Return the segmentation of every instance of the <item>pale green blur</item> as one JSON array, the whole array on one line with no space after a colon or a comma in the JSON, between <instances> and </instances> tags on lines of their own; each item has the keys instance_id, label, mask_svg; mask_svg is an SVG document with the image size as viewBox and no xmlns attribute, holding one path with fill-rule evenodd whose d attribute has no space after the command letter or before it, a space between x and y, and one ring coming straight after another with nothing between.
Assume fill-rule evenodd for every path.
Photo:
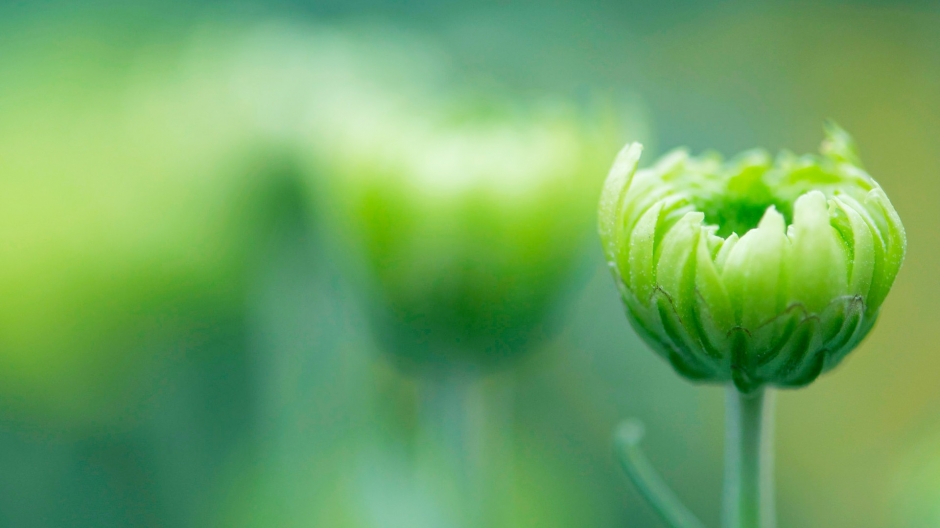
<instances>
[{"instance_id":1,"label":"pale green blur","mask_svg":"<svg viewBox=\"0 0 940 528\"><path fill-rule=\"evenodd\" d=\"M933 527L937 521L940 392L937 388L940 286L935 273L940 122L940 14L919 2L867 3L559 2L474 3L373 0L204 4L55 1L0 4L0 287L5 295L0 319L0 526L32 527L443 526L462 505L452 469L419 436L420 383L390 360L388 333L373 331L374 266L332 208L330 183L315 148L329 132L315 125L364 115L374 123L428 123L448 133L479 122L511 123L512 136L549 123L582 144L611 121L624 126L612 145L597 143L600 184L618 147L632 140L647 145L641 168L674 146L731 153L755 147L815 152L821 123L831 117L853 133L865 163L903 219L910 249L873 330L837 370L801 390L779 392L776 462L780 526ZM661 526L617 467L610 448L615 425L631 415L646 423L648 456L682 500L711 526L717 526L723 426L721 389L690 384L652 353L628 323L593 230L597 187L582 217L584 233L550 309L548 337L482 383L484 475L492 527ZM411 110L388 121L348 102L388 98ZM427 201L403 189L413 220ZM437 139L405 133L394 142L435 145ZM365 87L341 79L352 71L377 81ZM416 77L400 63L436 65ZM479 219L504 209L493 200ZM530 210L541 226L558 221ZM568 251L576 242L563 240L552 251ZM481 224L467 238L491 232Z\"/></svg>"}]
</instances>

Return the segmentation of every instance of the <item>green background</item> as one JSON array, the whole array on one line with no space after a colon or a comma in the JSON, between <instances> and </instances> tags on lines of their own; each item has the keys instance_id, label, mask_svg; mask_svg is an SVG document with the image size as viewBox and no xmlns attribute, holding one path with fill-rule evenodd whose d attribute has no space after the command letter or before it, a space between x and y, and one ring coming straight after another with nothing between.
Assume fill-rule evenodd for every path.
<instances>
[{"instance_id":1,"label":"green background","mask_svg":"<svg viewBox=\"0 0 940 528\"><path fill-rule=\"evenodd\" d=\"M309 193L302 149L290 140L293 75L264 60L229 62L210 45L202 55L185 54L197 42L231 42L249 28L276 22L303 33L308 28L381 27L436 43L461 74L525 99L547 94L576 101L595 93L609 94L630 116L629 138L646 142L645 161L678 144L730 154L756 146L815 151L824 119L833 118L855 136L867 169L882 184L906 225L908 257L871 336L841 366L806 389L779 393L776 439L780 526L875 527L940 526L940 390L938 254L940 178L940 8L929 2L530 2L336 2L165 4L128 3L8 2L0 3L0 527L199 526L445 527L461 503L447 465L423 448L419 438L421 381L400 372L382 351L382 337L368 331L366 303L338 234ZM689 385L642 345L627 323L596 242L590 240L552 320L554 339L485 379L477 395L487 412L478 429L486 455L477 461L489 526L661 526L616 466L611 447L614 426L628 416L645 421L647 454L680 496L710 527L718 525L723 427L722 388ZM267 84L239 91L234 80L262 78Z\"/></svg>"}]
</instances>

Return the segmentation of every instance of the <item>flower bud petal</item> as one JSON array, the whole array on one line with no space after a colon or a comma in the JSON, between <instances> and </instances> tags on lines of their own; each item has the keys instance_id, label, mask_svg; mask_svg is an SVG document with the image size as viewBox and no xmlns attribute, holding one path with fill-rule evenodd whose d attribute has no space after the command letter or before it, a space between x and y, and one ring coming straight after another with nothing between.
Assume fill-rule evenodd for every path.
<instances>
[{"instance_id":1,"label":"flower bud petal","mask_svg":"<svg viewBox=\"0 0 940 528\"><path fill-rule=\"evenodd\" d=\"M875 248L871 230L862 217L855 209L849 206L837 196L833 201L836 207L837 215L833 218L833 222L845 242L845 246L849 263L850 271L848 289L850 295L866 296L869 292L875 263Z\"/></svg>"},{"instance_id":2,"label":"flower bud petal","mask_svg":"<svg viewBox=\"0 0 940 528\"><path fill-rule=\"evenodd\" d=\"M661 214L664 202L660 201L647 210L637 223L632 232L627 249L629 253L627 262L629 273L627 277L631 288L640 299L647 299L652 292L654 284L654 250L657 228L660 224Z\"/></svg>"},{"instance_id":3,"label":"flower bud petal","mask_svg":"<svg viewBox=\"0 0 940 528\"><path fill-rule=\"evenodd\" d=\"M767 210L758 227L745 234L731 251L725 264L722 276L729 293L737 323L746 328L753 328L770 319L777 313L778 298L778 287L783 277L783 267L786 261L790 245L784 233L784 218L772 207Z\"/></svg>"},{"instance_id":4,"label":"flower bud petal","mask_svg":"<svg viewBox=\"0 0 940 528\"><path fill-rule=\"evenodd\" d=\"M623 202L624 197L629 187L642 151L642 145L638 143L631 143L624 147L619 153L604 185L599 206L599 231L608 260L614 260L617 252L617 214Z\"/></svg>"},{"instance_id":5,"label":"flower bud petal","mask_svg":"<svg viewBox=\"0 0 940 528\"><path fill-rule=\"evenodd\" d=\"M884 240L885 248L883 260L883 265L874 277L869 296L869 303L875 309L879 308L887 295L902 264L907 245L906 234L899 217L885 194L879 187L870 191L866 199L865 204L879 213L872 216L878 224L878 230Z\"/></svg>"},{"instance_id":6,"label":"flower bud petal","mask_svg":"<svg viewBox=\"0 0 940 528\"><path fill-rule=\"evenodd\" d=\"M712 258L705 233L699 237L698 246L695 256L695 286L694 311L692 315L692 323L696 325L700 332L700 340L702 349L712 357L728 359L728 355L724 352L728 347L728 337L726 329L734 326L734 312L724 284Z\"/></svg>"},{"instance_id":7,"label":"flower bud petal","mask_svg":"<svg viewBox=\"0 0 940 528\"><path fill-rule=\"evenodd\" d=\"M802 303L808 312L821 312L833 298L846 294L848 279L845 252L838 232L830 225L827 202L822 192L812 191L799 197L794 206L794 222L789 236L791 243L789 288L791 301Z\"/></svg>"}]
</instances>

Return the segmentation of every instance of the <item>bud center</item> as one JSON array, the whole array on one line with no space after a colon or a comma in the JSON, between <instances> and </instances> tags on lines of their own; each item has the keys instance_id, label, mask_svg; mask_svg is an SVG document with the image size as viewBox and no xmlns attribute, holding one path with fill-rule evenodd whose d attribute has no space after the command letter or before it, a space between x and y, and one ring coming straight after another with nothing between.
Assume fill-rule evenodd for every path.
<instances>
[{"instance_id":1,"label":"bud center","mask_svg":"<svg viewBox=\"0 0 940 528\"><path fill-rule=\"evenodd\" d=\"M726 238L733 233L742 236L751 229L756 228L767 209L772 206L782 213L788 225L792 223L792 204L786 201L774 199L764 200L736 199L736 197L715 197L718 198L701 202L693 201L697 209L705 214L705 224L718 226L717 235Z\"/></svg>"},{"instance_id":2,"label":"bud center","mask_svg":"<svg viewBox=\"0 0 940 528\"><path fill-rule=\"evenodd\" d=\"M749 230L757 227L767 209L773 205L783 216L788 224L792 223L793 200L777 196L766 182L767 166L762 164L755 164L744 168L737 167L728 174L714 174L705 176L708 182L699 182L691 187L696 191L691 193L690 199L696 209L704 213L706 224L718 226L717 235L726 238L733 233L743 236Z\"/></svg>"}]
</instances>

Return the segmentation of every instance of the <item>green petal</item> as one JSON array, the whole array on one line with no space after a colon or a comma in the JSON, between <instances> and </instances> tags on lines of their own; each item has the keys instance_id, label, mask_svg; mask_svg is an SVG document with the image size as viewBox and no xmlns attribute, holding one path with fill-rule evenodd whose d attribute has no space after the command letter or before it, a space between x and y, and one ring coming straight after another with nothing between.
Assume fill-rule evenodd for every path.
<instances>
[{"instance_id":1,"label":"green petal","mask_svg":"<svg viewBox=\"0 0 940 528\"><path fill-rule=\"evenodd\" d=\"M825 350L822 346L821 340L820 321L815 317L808 317L802 321L782 351L780 356L787 358L787 362L776 376L778 383L783 386L797 387L806 385L818 377L825 365Z\"/></svg>"},{"instance_id":2,"label":"green petal","mask_svg":"<svg viewBox=\"0 0 940 528\"><path fill-rule=\"evenodd\" d=\"M872 234L868 225L857 211L837 196L833 201L844 220L844 224L840 232L845 240L850 269L849 274L848 294L853 295L867 296L871 285L875 262L875 248Z\"/></svg>"},{"instance_id":3,"label":"green petal","mask_svg":"<svg viewBox=\"0 0 940 528\"><path fill-rule=\"evenodd\" d=\"M707 379L718 375L720 366L716 361L702 350L700 342L692 333L686 323L680 318L675 304L665 291L660 289L653 291L652 300L653 314L658 317L657 326L663 330L663 334L668 344L669 360L675 368L685 375L694 379Z\"/></svg>"},{"instance_id":4,"label":"green petal","mask_svg":"<svg viewBox=\"0 0 940 528\"><path fill-rule=\"evenodd\" d=\"M862 322L866 307L862 299L858 297L845 297L834 301L820 317L825 322L829 322L830 329L827 333L824 345L830 352L832 356L839 356L848 343L852 341ZM840 325L833 333L833 328L836 324Z\"/></svg>"},{"instance_id":5,"label":"green petal","mask_svg":"<svg viewBox=\"0 0 940 528\"><path fill-rule=\"evenodd\" d=\"M794 305L775 317L750 331L748 342L749 352L758 377L762 379L774 379L782 368L789 360L786 354L787 345L807 315L802 306Z\"/></svg>"},{"instance_id":6,"label":"green petal","mask_svg":"<svg viewBox=\"0 0 940 528\"><path fill-rule=\"evenodd\" d=\"M773 318L778 311L778 290L783 274L789 244L784 234L785 220L772 206L766 212L758 227L746 233L734 247L728 256L722 274L734 311L736 322L746 328L753 328Z\"/></svg>"},{"instance_id":7,"label":"green petal","mask_svg":"<svg viewBox=\"0 0 940 528\"><path fill-rule=\"evenodd\" d=\"M834 122L830 120L825 123L824 128L825 138L820 149L821 153L838 162L846 163L858 167L862 167L860 159L857 153L857 148L854 139L843 129Z\"/></svg>"},{"instance_id":8,"label":"green petal","mask_svg":"<svg viewBox=\"0 0 940 528\"><path fill-rule=\"evenodd\" d=\"M665 359L669 360L669 353L671 346L668 342L668 338L664 337L659 321L658 314L655 313L655 308L651 308L645 300L641 303L633 294L628 292L623 298L629 319L640 336L654 351Z\"/></svg>"},{"instance_id":9,"label":"green petal","mask_svg":"<svg viewBox=\"0 0 940 528\"><path fill-rule=\"evenodd\" d=\"M670 176L682 170L690 159L688 150L681 148L677 148L663 155L650 170L663 179L669 179Z\"/></svg>"},{"instance_id":10,"label":"green petal","mask_svg":"<svg viewBox=\"0 0 940 528\"><path fill-rule=\"evenodd\" d=\"M618 155L604 184L599 205L598 221L599 231L608 261L614 262L617 248L617 238L613 235L617 232L618 212L620 211L623 199L629 187L637 166L642 150L642 145L638 143L631 143L624 147Z\"/></svg>"},{"instance_id":11,"label":"green petal","mask_svg":"<svg viewBox=\"0 0 940 528\"><path fill-rule=\"evenodd\" d=\"M881 289L880 285L884 282L886 261L887 239L883 231L884 222L876 219L880 215L869 207L859 202L853 197L846 195L840 195L839 199L848 206L864 221L871 237L873 261L871 280L866 300L869 309L876 312L879 305L873 304L871 298L871 293Z\"/></svg>"},{"instance_id":12,"label":"green petal","mask_svg":"<svg viewBox=\"0 0 940 528\"><path fill-rule=\"evenodd\" d=\"M690 320L695 293L695 253L702 230L701 223L705 215L700 212L688 212L667 232L655 258L657 262L656 282L672 300L679 317L684 322Z\"/></svg>"},{"instance_id":13,"label":"green petal","mask_svg":"<svg viewBox=\"0 0 940 528\"><path fill-rule=\"evenodd\" d=\"M728 332L734 325L734 317L729 298L711 256L706 236L700 236L696 254L695 285L695 296L692 315L689 325L693 327L698 335L702 350L711 357L721 361L727 369L730 361Z\"/></svg>"},{"instance_id":14,"label":"green petal","mask_svg":"<svg viewBox=\"0 0 940 528\"><path fill-rule=\"evenodd\" d=\"M624 203L621 209L620 216L623 222L619 227L629 233L645 212L656 203L662 201L667 201L672 204L682 200L682 197L676 195L667 187L658 184L655 180L646 177L645 171L638 171L624 199Z\"/></svg>"},{"instance_id":15,"label":"green petal","mask_svg":"<svg viewBox=\"0 0 940 528\"><path fill-rule=\"evenodd\" d=\"M869 192L866 201L867 206L876 210L878 214L872 215L877 219L883 220L879 229L885 240L884 266L874 278L869 296L869 304L874 309L880 307L892 285L899 271L906 252L906 233L896 212L882 190L878 188Z\"/></svg>"},{"instance_id":16,"label":"green petal","mask_svg":"<svg viewBox=\"0 0 940 528\"><path fill-rule=\"evenodd\" d=\"M833 298L846 294L847 290L846 258L840 235L830 224L827 201L824 195L818 191L812 191L799 197L794 205L794 221L789 234L791 245L789 268L789 289L791 301L801 303L810 313L820 313Z\"/></svg>"},{"instance_id":17,"label":"green petal","mask_svg":"<svg viewBox=\"0 0 940 528\"><path fill-rule=\"evenodd\" d=\"M660 201L648 210L640 219L632 231L628 245L630 249L628 256L628 260L623 267L630 273L627 278L629 286L643 303L647 302L654 286L654 249L656 233L664 203Z\"/></svg>"},{"instance_id":18,"label":"green petal","mask_svg":"<svg viewBox=\"0 0 940 528\"><path fill-rule=\"evenodd\" d=\"M719 273L723 271L729 255L740 239L736 233L732 233L726 240L719 250L719 251L715 258L715 264L716 268Z\"/></svg>"},{"instance_id":19,"label":"green petal","mask_svg":"<svg viewBox=\"0 0 940 528\"><path fill-rule=\"evenodd\" d=\"M699 295L704 306L707 310L708 316L718 329L723 329L725 333L735 324L734 315L728 295L715 264L712 260L705 236L699 239L696 255L695 289ZM737 242L736 236L730 246Z\"/></svg>"}]
</instances>

